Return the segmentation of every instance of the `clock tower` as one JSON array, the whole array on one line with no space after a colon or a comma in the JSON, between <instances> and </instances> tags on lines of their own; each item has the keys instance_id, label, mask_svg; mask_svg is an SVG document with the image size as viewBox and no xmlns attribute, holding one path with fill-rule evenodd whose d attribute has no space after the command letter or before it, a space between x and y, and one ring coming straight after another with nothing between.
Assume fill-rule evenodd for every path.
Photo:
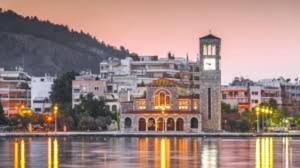
<instances>
[{"instance_id":1,"label":"clock tower","mask_svg":"<svg viewBox=\"0 0 300 168\"><path fill-rule=\"evenodd\" d=\"M221 39L211 34L200 38L200 97L200 112L202 115L202 127L203 131L221 130L221 78L220 61L221 57L220 55L221 43Z\"/></svg>"}]
</instances>

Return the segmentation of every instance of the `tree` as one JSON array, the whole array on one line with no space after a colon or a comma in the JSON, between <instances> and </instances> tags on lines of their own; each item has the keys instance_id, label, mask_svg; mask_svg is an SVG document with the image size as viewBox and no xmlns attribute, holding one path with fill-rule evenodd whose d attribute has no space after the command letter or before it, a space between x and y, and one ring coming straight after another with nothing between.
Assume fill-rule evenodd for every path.
<instances>
[{"instance_id":1,"label":"tree","mask_svg":"<svg viewBox=\"0 0 300 168\"><path fill-rule=\"evenodd\" d=\"M79 129L84 130L95 130L96 128L96 126L94 118L93 118L89 116L85 115L81 117L79 121L79 126L78 124Z\"/></svg>"},{"instance_id":2,"label":"tree","mask_svg":"<svg viewBox=\"0 0 300 168\"><path fill-rule=\"evenodd\" d=\"M28 130L29 128L28 129L29 123L35 122L34 121L34 117L32 111L29 110L31 109L25 109L24 112L19 113L21 114L17 114L17 118L19 122L17 123L21 123L21 124L23 128Z\"/></svg>"},{"instance_id":3,"label":"tree","mask_svg":"<svg viewBox=\"0 0 300 168\"><path fill-rule=\"evenodd\" d=\"M104 117L109 116L113 115L112 114L109 110L105 104L104 100L96 97L91 93L90 93L85 96L81 96L80 98L80 102L82 102L74 108L76 114L77 113L84 113L94 118L96 118L100 116Z\"/></svg>"},{"instance_id":4,"label":"tree","mask_svg":"<svg viewBox=\"0 0 300 168\"><path fill-rule=\"evenodd\" d=\"M96 124L98 128L101 128L101 130L107 130L107 127L111 124L112 118L109 116L104 117L100 116L95 120L95 124Z\"/></svg>"},{"instance_id":5,"label":"tree","mask_svg":"<svg viewBox=\"0 0 300 168\"><path fill-rule=\"evenodd\" d=\"M221 111L224 113L237 113L238 111L238 109L236 108L231 108L231 105L224 102L221 102Z\"/></svg>"},{"instance_id":6,"label":"tree","mask_svg":"<svg viewBox=\"0 0 300 168\"><path fill-rule=\"evenodd\" d=\"M76 72L72 71L71 72L67 72L58 77L54 82L52 86L52 90L50 94L50 98L53 103L58 103L61 109L59 110L62 111L70 111L72 104L72 80L75 80L75 76L78 75Z\"/></svg>"},{"instance_id":7,"label":"tree","mask_svg":"<svg viewBox=\"0 0 300 168\"><path fill-rule=\"evenodd\" d=\"M107 126L111 124L113 114L107 107L103 99L96 97L91 93L90 93L85 96L81 96L80 99L80 104L76 105L72 110L75 128L76 126L80 129L85 129L85 127L88 127L90 131L91 130L95 128L100 128L103 130L107 129ZM87 124L90 126L83 126L86 122L87 118L85 117L90 117L96 121L92 122L94 125L94 127L91 126L91 123Z\"/></svg>"},{"instance_id":8,"label":"tree","mask_svg":"<svg viewBox=\"0 0 300 168\"><path fill-rule=\"evenodd\" d=\"M272 98L271 98L268 103L270 107L271 106L273 109L277 109L278 108L278 104L276 100Z\"/></svg>"},{"instance_id":9,"label":"tree","mask_svg":"<svg viewBox=\"0 0 300 168\"><path fill-rule=\"evenodd\" d=\"M293 117L293 121L295 125L299 130L300 126L300 114L298 114Z\"/></svg>"},{"instance_id":10,"label":"tree","mask_svg":"<svg viewBox=\"0 0 300 168\"><path fill-rule=\"evenodd\" d=\"M3 107L1 101L0 104L0 125L4 125L8 124L7 118L6 117L4 113Z\"/></svg>"}]
</instances>

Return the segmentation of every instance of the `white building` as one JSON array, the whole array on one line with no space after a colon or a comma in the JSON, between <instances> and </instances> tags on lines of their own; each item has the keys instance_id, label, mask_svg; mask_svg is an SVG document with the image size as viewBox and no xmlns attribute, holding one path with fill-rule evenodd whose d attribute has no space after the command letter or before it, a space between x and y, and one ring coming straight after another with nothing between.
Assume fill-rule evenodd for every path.
<instances>
[{"instance_id":1,"label":"white building","mask_svg":"<svg viewBox=\"0 0 300 168\"><path fill-rule=\"evenodd\" d=\"M32 77L31 82L31 108L35 113L39 113L50 112L51 110L51 105L50 96L51 88L56 77L49 76L45 75L44 77Z\"/></svg>"},{"instance_id":2,"label":"white building","mask_svg":"<svg viewBox=\"0 0 300 168\"><path fill-rule=\"evenodd\" d=\"M188 64L186 59L182 58L169 57L165 58L158 58L158 56L140 56L138 60L133 60L132 58L128 57L124 59L120 59L112 58L107 61L100 62L100 78L105 79L111 79L111 77L129 75L135 75L139 81L139 82L144 81L145 83L149 83L156 79L163 78L161 77L167 78L171 78L177 80L184 79L189 80L189 76L181 74L184 72L188 72Z\"/></svg>"},{"instance_id":3,"label":"white building","mask_svg":"<svg viewBox=\"0 0 300 168\"><path fill-rule=\"evenodd\" d=\"M111 87L107 90L114 90L109 93L112 93L114 97L118 97L118 93L122 90L123 92L125 91L132 95L139 94L137 90L137 86L143 84L148 84L157 79L161 78L165 78L172 79L176 81L180 81L189 84L190 77L189 66L187 59L182 58L178 58L171 56L166 57L168 58L158 58L158 56L140 56L138 60L134 60L129 57L122 59L111 58L108 60L100 63L100 78L108 80L108 87Z\"/></svg>"}]
</instances>

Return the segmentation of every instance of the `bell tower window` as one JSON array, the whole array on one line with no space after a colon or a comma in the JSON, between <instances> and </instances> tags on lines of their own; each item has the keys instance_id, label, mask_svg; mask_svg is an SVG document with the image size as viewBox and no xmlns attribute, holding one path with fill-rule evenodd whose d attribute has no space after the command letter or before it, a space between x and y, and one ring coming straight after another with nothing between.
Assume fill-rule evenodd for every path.
<instances>
[{"instance_id":1,"label":"bell tower window","mask_svg":"<svg viewBox=\"0 0 300 168\"><path fill-rule=\"evenodd\" d=\"M208 51L207 52L208 48L207 50L207 45L203 45L203 55L207 55Z\"/></svg>"},{"instance_id":2,"label":"bell tower window","mask_svg":"<svg viewBox=\"0 0 300 168\"><path fill-rule=\"evenodd\" d=\"M208 55L212 55L212 46L210 45L208 45Z\"/></svg>"},{"instance_id":3,"label":"bell tower window","mask_svg":"<svg viewBox=\"0 0 300 168\"><path fill-rule=\"evenodd\" d=\"M212 45L212 55L216 55L216 46L214 45Z\"/></svg>"}]
</instances>

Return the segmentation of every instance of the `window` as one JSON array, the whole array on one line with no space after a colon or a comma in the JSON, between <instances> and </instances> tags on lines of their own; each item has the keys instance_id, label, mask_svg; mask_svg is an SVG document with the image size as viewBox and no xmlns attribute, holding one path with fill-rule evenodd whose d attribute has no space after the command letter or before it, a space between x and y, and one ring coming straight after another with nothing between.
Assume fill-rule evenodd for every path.
<instances>
[{"instance_id":1,"label":"window","mask_svg":"<svg viewBox=\"0 0 300 168\"><path fill-rule=\"evenodd\" d=\"M191 119L191 128L198 128L198 119L194 117L194 118Z\"/></svg>"},{"instance_id":2,"label":"window","mask_svg":"<svg viewBox=\"0 0 300 168\"><path fill-rule=\"evenodd\" d=\"M212 46L210 45L208 45L208 50L207 48L208 52L207 55L212 55L211 48L212 50Z\"/></svg>"},{"instance_id":3,"label":"window","mask_svg":"<svg viewBox=\"0 0 300 168\"><path fill-rule=\"evenodd\" d=\"M154 96L154 107L155 109L166 108L166 109L170 108L171 100L170 94L166 91L165 90L161 90L157 92L156 92Z\"/></svg>"},{"instance_id":4,"label":"window","mask_svg":"<svg viewBox=\"0 0 300 168\"><path fill-rule=\"evenodd\" d=\"M151 117L148 121L148 131L155 131L155 120L152 118Z\"/></svg>"},{"instance_id":5,"label":"window","mask_svg":"<svg viewBox=\"0 0 300 168\"><path fill-rule=\"evenodd\" d=\"M125 118L125 128L131 128L131 126L132 122L130 118L126 117L128 118Z\"/></svg>"},{"instance_id":6,"label":"window","mask_svg":"<svg viewBox=\"0 0 300 168\"><path fill-rule=\"evenodd\" d=\"M164 92L161 92L160 95L160 103L161 105L165 104L165 97L166 97Z\"/></svg>"},{"instance_id":7,"label":"window","mask_svg":"<svg viewBox=\"0 0 300 168\"><path fill-rule=\"evenodd\" d=\"M208 105L208 118L210 121L211 117L211 88L208 88L208 103L207 101Z\"/></svg>"},{"instance_id":8,"label":"window","mask_svg":"<svg viewBox=\"0 0 300 168\"><path fill-rule=\"evenodd\" d=\"M137 99L136 104L137 109L142 109L140 110L146 109L146 100L138 100Z\"/></svg>"},{"instance_id":9,"label":"window","mask_svg":"<svg viewBox=\"0 0 300 168\"><path fill-rule=\"evenodd\" d=\"M179 109L182 110L187 110L189 105L189 101L187 100L179 100L178 105L179 103Z\"/></svg>"},{"instance_id":10,"label":"window","mask_svg":"<svg viewBox=\"0 0 300 168\"><path fill-rule=\"evenodd\" d=\"M216 46L214 45L212 45L212 55L216 55Z\"/></svg>"},{"instance_id":11,"label":"window","mask_svg":"<svg viewBox=\"0 0 300 168\"><path fill-rule=\"evenodd\" d=\"M94 89L96 90L94 91L98 91L99 89L100 88L96 86Z\"/></svg>"},{"instance_id":12,"label":"window","mask_svg":"<svg viewBox=\"0 0 300 168\"><path fill-rule=\"evenodd\" d=\"M74 91L73 89L74 93L79 93L80 91L80 89L74 89Z\"/></svg>"},{"instance_id":13,"label":"window","mask_svg":"<svg viewBox=\"0 0 300 168\"><path fill-rule=\"evenodd\" d=\"M198 101L200 100L195 99L197 100L193 100L193 109L196 110L198 109Z\"/></svg>"},{"instance_id":14,"label":"window","mask_svg":"<svg viewBox=\"0 0 300 168\"><path fill-rule=\"evenodd\" d=\"M203 45L203 55L207 55L208 54L207 49L208 51L207 46L208 45Z\"/></svg>"}]
</instances>

